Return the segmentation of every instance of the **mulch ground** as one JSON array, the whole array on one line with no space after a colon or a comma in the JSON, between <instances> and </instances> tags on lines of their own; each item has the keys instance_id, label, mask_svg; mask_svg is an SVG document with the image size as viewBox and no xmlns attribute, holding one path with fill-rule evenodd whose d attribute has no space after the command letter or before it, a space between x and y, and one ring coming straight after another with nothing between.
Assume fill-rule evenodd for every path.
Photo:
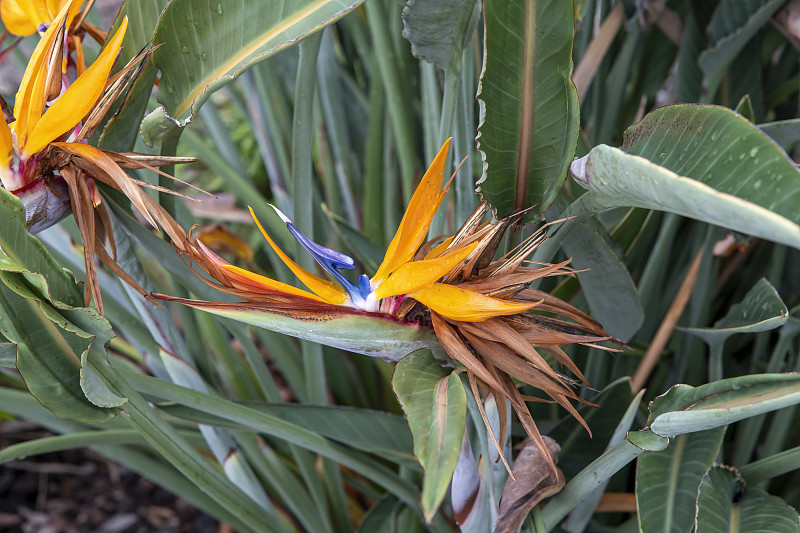
<instances>
[{"instance_id":1,"label":"mulch ground","mask_svg":"<svg viewBox=\"0 0 800 533\"><path fill-rule=\"evenodd\" d=\"M0 465L0 532L18 533L216 533L230 530L184 501L134 473L89 450L72 450L42 455ZM22 422L0 422L0 449L10 444L50 435L33 425Z\"/></svg>"}]
</instances>

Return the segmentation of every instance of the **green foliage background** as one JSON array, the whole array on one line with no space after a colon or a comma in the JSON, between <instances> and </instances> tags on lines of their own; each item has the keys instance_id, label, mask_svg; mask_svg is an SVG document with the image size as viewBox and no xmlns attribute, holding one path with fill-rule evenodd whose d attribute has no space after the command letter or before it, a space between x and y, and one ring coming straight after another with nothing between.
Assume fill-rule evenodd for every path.
<instances>
[{"instance_id":1,"label":"green foliage background","mask_svg":"<svg viewBox=\"0 0 800 533\"><path fill-rule=\"evenodd\" d=\"M537 261L571 258L576 269L591 269L565 281L541 286L593 315L628 346L617 354L578 346L569 352L592 384L580 394L600 407L582 409L594 438L563 412L548 404L529 404L540 429L557 440L567 486L522 526L532 531L727 531L734 509L741 515L740 530L798 531L800 440L797 424L800 304L800 176L794 164L800 140L798 38L782 21L795 2L743 0L649 2L597 1L535 1L346 1L222 2L127 0L121 10L131 19L123 50L126 60L149 42L166 42L97 141L104 148L196 156L200 161L174 174L218 196L202 204L159 198L184 226L223 224L256 252L248 267L292 284L291 274L270 251L244 209L250 205L284 250L294 251L288 233L267 203L278 205L309 237L352 255L364 272L375 272L418 178L444 139L453 136L453 162L469 156L431 230L431 236L454 231L478 203L474 184L502 217L516 207L537 205L530 218L575 217L534 254ZM168 488L239 531L454 531L447 492L462 445L463 425L432 418L431 394L411 394L414 375L435 372L418 387L428 392L444 379L454 418L465 420L474 460L482 458L476 504L462 531L486 531L495 520L505 472L495 459L471 393L462 394L458 374L431 369L427 351L403 361L391 384L394 365L180 306L155 307L106 272L101 277L107 317L82 307L83 262L76 225L70 219L37 237L28 235L17 199L0 189L0 411L44 426L58 436L0 449L0 462L52 450L88 446ZM119 263L150 291L216 301L226 299L193 275L167 242L137 221L124 198L104 196L113 213ZM700 262L688 303L639 396L632 394L628 377L635 374L697 256ZM635 511L594 512L603 491L637 495ZM443 434L443 448L421 445L418 426ZM137 178L172 187L174 182L141 171ZM526 226L503 246L508 249L534 229ZM524 431L512 423L509 446L521 440Z\"/></svg>"}]
</instances>

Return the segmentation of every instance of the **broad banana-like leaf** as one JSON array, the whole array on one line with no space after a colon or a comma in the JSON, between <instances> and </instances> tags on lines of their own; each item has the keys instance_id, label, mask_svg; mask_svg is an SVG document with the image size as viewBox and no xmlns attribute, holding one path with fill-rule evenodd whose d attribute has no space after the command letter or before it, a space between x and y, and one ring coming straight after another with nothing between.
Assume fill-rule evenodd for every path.
<instances>
[{"instance_id":1,"label":"broad banana-like leaf","mask_svg":"<svg viewBox=\"0 0 800 533\"><path fill-rule=\"evenodd\" d=\"M316 31L334 22L358 6L364 0L277 0L268 2L252 0L198 2L194 0L171 0L162 13L153 39L154 45L160 45L152 60L161 72L158 99L163 105L145 118L141 130L143 139L149 144L159 135L177 125L186 125L211 94L231 81L251 66Z\"/></svg>"},{"instance_id":2,"label":"broad banana-like leaf","mask_svg":"<svg viewBox=\"0 0 800 533\"><path fill-rule=\"evenodd\" d=\"M568 166L576 148L579 124L577 91L571 79L574 26L572 3L559 0L485 0L484 5L485 35L484 66L479 87L480 119L478 141L483 161L483 173L478 183L480 195L491 204L498 219L514 211L536 206L528 215L528 220L538 217L552 203L565 180Z\"/></svg>"},{"instance_id":3,"label":"broad banana-like leaf","mask_svg":"<svg viewBox=\"0 0 800 533\"><path fill-rule=\"evenodd\" d=\"M30 392L46 407L63 418L87 422L100 422L114 416L116 408L127 400L114 395L92 371L82 366L82 358L91 350L102 352L113 335L110 324L93 309L83 307L82 292L71 273L60 267L41 242L27 231L23 204L12 194L0 188L0 263L0 334L16 345L16 365Z\"/></svg>"},{"instance_id":4,"label":"broad banana-like leaf","mask_svg":"<svg viewBox=\"0 0 800 533\"><path fill-rule=\"evenodd\" d=\"M682 435L672 439L669 446L663 451L646 453L639 457L636 475L636 500L640 529L646 531L669 533L690 531L694 521L695 509L695 502L700 484L707 470L715 462L725 431L723 427L710 430Z\"/></svg>"},{"instance_id":5,"label":"broad banana-like leaf","mask_svg":"<svg viewBox=\"0 0 800 533\"><path fill-rule=\"evenodd\" d=\"M721 465L710 469L704 477L697 500L697 510L695 526L696 533L718 533L735 531L743 533L753 533L763 531L778 533L797 533L800 520L798 512L780 498L772 495L757 487L747 485L736 470L730 467Z\"/></svg>"},{"instance_id":6,"label":"broad banana-like leaf","mask_svg":"<svg viewBox=\"0 0 800 533\"><path fill-rule=\"evenodd\" d=\"M623 151L603 145L597 146L586 156L573 162L571 168L575 180L592 193L579 201L591 206L594 211L621 206L634 206L671 212L791 246L800 247L800 212L795 208L800 196L800 173L785 152L744 117L724 107L697 105L677 105L657 109L625 132Z\"/></svg>"}]
</instances>

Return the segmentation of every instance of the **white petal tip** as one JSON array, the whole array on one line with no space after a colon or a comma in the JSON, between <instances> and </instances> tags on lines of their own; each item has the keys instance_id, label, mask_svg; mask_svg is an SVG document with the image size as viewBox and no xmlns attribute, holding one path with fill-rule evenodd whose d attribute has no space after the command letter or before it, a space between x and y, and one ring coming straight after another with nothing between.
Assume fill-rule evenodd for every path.
<instances>
[{"instance_id":1,"label":"white petal tip","mask_svg":"<svg viewBox=\"0 0 800 533\"><path fill-rule=\"evenodd\" d=\"M274 205L270 203L270 207L272 207L284 223L288 224L292 223L290 219L279 209Z\"/></svg>"}]
</instances>

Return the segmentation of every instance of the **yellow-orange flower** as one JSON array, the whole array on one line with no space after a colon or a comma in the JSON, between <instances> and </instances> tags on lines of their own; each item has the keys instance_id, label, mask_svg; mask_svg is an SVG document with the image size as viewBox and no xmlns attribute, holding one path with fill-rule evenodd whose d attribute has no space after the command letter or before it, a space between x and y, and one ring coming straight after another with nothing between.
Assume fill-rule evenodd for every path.
<instances>
[{"instance_id":1,"label":"yellow-orange flower","mask_svg":"<svg viewBox=\"0 0 800 533\"><path fill-rule=\"evenodd\" d=\"M68 87L63 89L61 75L61 50L63 46L63 34L68 14L75 4L67 1L40 40L29 61L15 99L14 113L15 121L8 125L0 123L0 180L6 189L13 191L29 185L38 177L35 171L36 155L44 151L53 141L62 140L70 141L77 134L76 127L93 108L103 93L127 28L127 18L124 19L119 29L93 64ZM48 103L53 97L58 98L48 107Z\"/></svg>"},{"instance_id":2,"label":"yellow-orange flower","mask_svg":"<svg viewBox=\"0 0 800 533\"><path fill-rule=\"evenodd\" d=\"M64 7L72 2L68 0L1 0L0 5L0 16L6 29L13 34L21 36L26 36L42 30L43 26L48 25L55 21ZM80 0L72 3L67 16L67 26L70 25L84 1Z\"/></svg>"},{"instance_id":3,"label":"yellow-orange flower","mask_svg":"<svg viewBox=\"0 0 800 533\"><path fill-rule=\"evenodd\" d=\"M546 276L574 274L564 263L534 267L523 265L525 258L547 238L544 227L523 242L513 253L495 260L494 256L502 236L518 216L495 222L482 222L489 208L483 203L454 235L440 243L424 243L433 217L449 187L442 184L448 145L447 141L422 179L375 275L370 279L362 275L354 282L344 277L339 270L355 267L352 258L309 241L280 211L289 231L339 284L323 278L299 266L281 250L256 219L256 223L273 250L309 290L300 289L229 264L199 241L190 238L176 244L177 250L211 276L203 280L217 288L246 300L242 302L205 302L157 294L152 297L183 303L212 313L338 347L395 360L422 346L408 330L418 330L423 336L432 331L445 353L464 367L476 397L486 388L498 398L507 398L531 438L549 459L546 447L525 404L529 398L520 393L510 376L538 388L584 423L571 401L582 401L571 389L572 380L553 370L544 355L549 356L585 382L584 376L559 345L577 343L593 346L609 338L599 323L564 301L528 286L532 281ZM502 421L506 417L506 401L497 401ZM481 413L499 451L501 449L485 414ZM502 425L500 443L506 430Z\"/></svg>"}]
</instances>

